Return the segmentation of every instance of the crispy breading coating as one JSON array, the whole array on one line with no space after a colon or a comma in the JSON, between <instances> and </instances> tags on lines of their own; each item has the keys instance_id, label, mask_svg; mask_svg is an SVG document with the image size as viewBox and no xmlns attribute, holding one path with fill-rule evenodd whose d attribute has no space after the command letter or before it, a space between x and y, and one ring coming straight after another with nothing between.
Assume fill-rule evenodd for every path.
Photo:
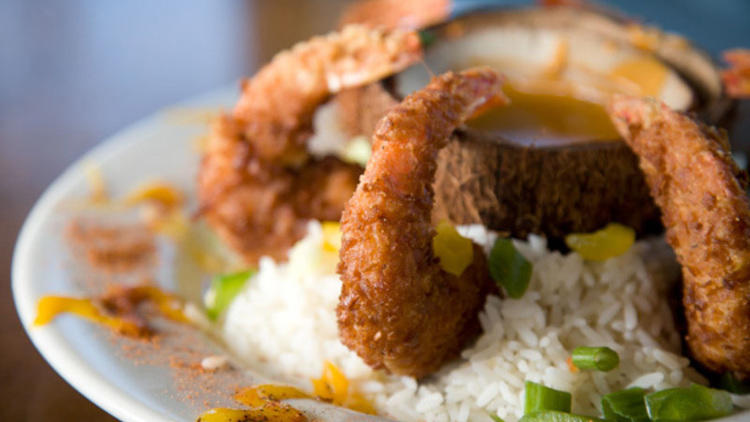
<instances>
[{"instance_id":1,"label":"crispy breading coating","mask_svg":"<svg viewBox=\"0 0 750 422\"><path fill-rule=\"evenodd\" d=\"M312 120L315 109L333 94L343 89L367 84L397 72L421 58L421 44L415 32L398 30L389 31L369 29L362 25L348 25L338 32L312 38L278 54L251 79L244 82L242 95L234 110L234 116L242 123L244 136L253 146L254 153L262 159L283 164L301 164L308 158L306 143L312 132Z\"/></svg>"},{"instance_id":2,"label":"crispy breading coating","mask_svg":"<svg viewBox=\"0 0 750 422\"><path fill-rule=\"evenodd\" d=\"M734 98L750 98L750 49L732 49L723 53L724 60L729 64L729 67L721 72L723 82L728 95Z\"/></svg>"},{"instance_id":3,"label":"crispy breading coating","mask_svg":"<svg viewBox=\"0 0 750 422\"><path fill-rule=\"evenodd\" d=\"M198 192L204 216L221 238L249 264L256 264L261 256L270 256L277 260L286 260L288 249L298 240L305 236L308 219L337 221L340 217L346 202L353 193L362 170L358 165L345 163L333 157L309 160L304 166L293 168L264 162L252 154L250 145L242 138L238 124L231 116L223 116L214 124L202 163L198 181Z\"/></svg>"},{"instance_id":4,"label":"crispy breading coating","mask_svg":"<svg viewBox=\"0 0 750 422\"><path fill-rule=\"evenodd\" d=\"M716 130L702 125L654 100L616 97L608 107L615 125L638 157L656 203L661 208L668 241L675 251L683 270L683 299L688 327L687 342L695 359L708 368L717 372L731 371L740 378L750 377L750 203L745 191L744 176L732 160L726 135Z\"/></svg>"},{"instance_id":5,"label":"crispy breading coating","mask_svg":"<svg viewBox=\"0 0 750 422\"><path fill-rule=\"evenodd\" d=\"M493 289L483 251L475 244L474 261L459 277L447 273L441 269L432 249L432 239L436 233L431 223L434 193L433 186L438 151L445 146L454 128L480 109L503 100L500 77L491 70L485 68L458 73L448 73L436 78L425 88L409 96L382 119L374 135L373 154L354 195L347 204L342 220L343 237L339 270L343 284L337 315L342 342L375 368L383 368L393 373L421 377L432 373L448 360L458 355L460 351L479 331L477 315L484 303L486 294Z\"/></svg>"},{"instance_id":6,"label":"crispy breading coating","mask_svg":"<svg viewBox=\"0 0 750 422\"><path fill-rule=\"evenodd\" d=\"M419 29L443 21L449 17L451 10L451 0L365 0L356 2L345 9L340 20L342 26L354 23L364 24L373 27L396 28Z\"/></svg>"},{"instance_id":7,"label":"crispy breading coating","mask_svg":"<svg viewBox=\"0 0 750 422\"><path fill-rule=\"evenodd\" d=\"M311 158L305 145L312 132L313 113L331 94L341 89L365 84L402 69L418 59L422 53L418 38L414 32L373 30L356 25L323 37L316 37L279 54L252 79L244 83L243 93L232 115L221 116L214 124L203 159L198 179L198 191L202 214L223 239L250 264L256 263L261 256L268 255L278 260L285 260L288 248L304 236L308 219L338 220L346 202L356 187L361 168L333 157Z\"/></svg>"}]
</instances>

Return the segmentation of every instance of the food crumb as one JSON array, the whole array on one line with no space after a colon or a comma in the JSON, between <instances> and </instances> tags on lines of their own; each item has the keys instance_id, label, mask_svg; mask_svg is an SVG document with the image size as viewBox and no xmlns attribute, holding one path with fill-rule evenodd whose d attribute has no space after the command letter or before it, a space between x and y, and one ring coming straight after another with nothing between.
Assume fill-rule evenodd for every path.
<instances>
[{"instance_id":1,"label":"food crumb","mask_svg":"<svg viewBox=\"0 0 750 422\"><path fill-rule=\"evenodd\" d=\"M202 368L209 371L219 370L224 368L228 366L229 362L229 358L225 355L212 355L206 357L202 359L201 364Z\"/></svg>"}]
</instances>

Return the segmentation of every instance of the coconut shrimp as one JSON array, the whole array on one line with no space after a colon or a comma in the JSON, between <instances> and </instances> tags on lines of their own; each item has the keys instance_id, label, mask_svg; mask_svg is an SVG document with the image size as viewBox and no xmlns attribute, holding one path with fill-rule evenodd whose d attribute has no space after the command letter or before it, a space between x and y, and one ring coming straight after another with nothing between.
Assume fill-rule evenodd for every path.
<instances>
[{"instance_id":1,"label":"coconut shrimp","mask_svg":"<svg viewBox=\"0 0 750 422\"><path fill-rule=\"evenodd\" d=\"M425 88L409 96L381 120L374 134L373 153L353 197L348 202L342 218L343 237L338 270L343 283L337 314L341 341L374 368L383 368L393 373L418 377L430 374L456 355L479 331L477 315L493 285L490 280L485 256L480 247L474 244L473 261L459 277L442 270L433 251L431 242L436 233L431 223L434 193L433 188L438 150L446 145L455 127L480 109L503 101L500 77L488 68L448 74L436 78Z\"/></svg>"},{"instance_id":2,"label":"coconut shrimp","mask_svg":"<svg viewBox=\"0 0 750 422\"><path fill-rule=\"evenodd\" d=\"M618 97L610 104L610 112L618 129L640 160L640 164L657 205L661 208L668 242L672 246L683 269L683 299L688 327L687 342L694 358L709 369L718 372L730 371L740 378L750 378L750 202L745 192L744 178L730 156L728 142L724 134L701 125L653 100Z\"/></svg>"},{"instance_id":3,"label":"coconut shrimp","mask_svg":"<svg viewBox=\"0 0 750 422\"><path fill-rule=\"evenodd\" d=\"M724 52L724 60L729 64L729 68L722 71L722 77L727 93L734 98L750 98L750 49L735 49Z\"/></svg>"},{"instance_id":4,"label":"coconut shrimp","mask_svg":"<svg viewBox=\"0 0 750 422\"><path fill-rule=\"evenodd\" d=\"M347 8L341 18L342 25L354 23L359 23L375 27L419 29L443 21L449 17L452 2L448 0L412 0L408 1L398 0L365 0L356 2Z\"/></svg>"},{"instance_id":5,"label":"coconut shrimp","mask_svg":"<svg viewBox=\"0 0 750 422\"><path fill-rule=\"evenodd\" d=\"M349 25L340 31L321 37L315 37L275 56L271 62L262 69L250 80L243 83L242 95L234 110L234 115L243 127L243 134L251 145L255 155L264 160L284 164L299 164L304 162L308 156L306 141L311 136L313 115L317 107L332 95L343 89L365 85L402 70L421 57L421 44L415 32L397 30L391 31L373 30L361 25Z\"/></svg>"},{"instance_id":6,"label":"coconut shrimp","mask_svg":"<svg viewBox=\"0 0 750 422\"><path fill-rule=\"evenodd\" d=\"M198 192L202 214L223 239L249 263L256 263L261 256L266 255L284 261L289 247L304 236L308 219L338 220L346 202L353 193L362 170L358 165L348 164L334 157L314 158L308 153L305 143L312 133L312 121L315 110L332 94L342 89L369 83L404 68L421 57L421 49L417 35L413 32L372 30L359 26L349 26L340 32L310 40L279 54L253 78L243 84L242 95L232 114L221 116L215 123L209 138L198 178Z\"/></svg>"}]
</instances>

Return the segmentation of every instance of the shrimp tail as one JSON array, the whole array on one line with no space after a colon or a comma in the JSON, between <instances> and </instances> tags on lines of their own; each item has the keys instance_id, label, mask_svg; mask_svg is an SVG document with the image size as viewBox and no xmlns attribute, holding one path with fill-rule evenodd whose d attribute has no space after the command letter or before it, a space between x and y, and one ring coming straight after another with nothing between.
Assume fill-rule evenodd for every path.
<instances>
[{"instance_id":1,"label":"shrimp tail","mask_svg":"<svg viewBox=\"0 0 750 422\"><path fill-rule=\"evenodd\" d=\"M674 250L683 269L683 300L688 328L687 343L694 358L708 369L718 372L730 371L740 378L750 378L750 202L745 192L744 173L738 169L731 156L726 135L715 129L706 127L654 100L617 96L608 107L616 127L637 156L656 204L660 207L668 241Z\"/></svg>"}]
</instances>

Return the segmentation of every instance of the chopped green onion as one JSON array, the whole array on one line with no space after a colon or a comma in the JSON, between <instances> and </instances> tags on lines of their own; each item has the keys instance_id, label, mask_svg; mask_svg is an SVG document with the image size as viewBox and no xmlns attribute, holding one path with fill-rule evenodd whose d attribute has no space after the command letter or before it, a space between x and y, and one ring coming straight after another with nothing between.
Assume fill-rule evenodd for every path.
<instances>
[{"instance_id":1,"label":"chopped green onion","mask_svg":"<svg viewBox=\"0 0 750 422\"><path fill-rule=\"evenodd\" d=\"M625 422L642 422L649 421L649 419L644 400L645 392L642 388L635 387L630 389L614 392L603 396L601 401L604 418L608 421Z\"/></svg>"},{"instance_id":2,"label":"chopped green onion","mask_svg":"<svg viewBox=\"0 0 750 422\"><path fill-rule=\"evenodd\" d=\"M495 422L504 422L504 420L496 414L488 413L488 416Z\"/></svg>"},{"instance_id":3,"label":"chopped green onion","mask_svg":"<svg viewBox=\"0 0 750 422\"><path fill-rule=\"evenodd\" d=\"M572 398L570 393L550 388L540 384L530 381L525 381L525 397L524 414L528 414L540 411L555 410L555 411L570 412Z\"/></svg>"},{"instance_id":4,"label":"chopped green onion","mask_svg":"<svg viewBox=\"0 0 750 422\"><path fill-rule=\"evenodd\" d=\"M711 419L725 416L731 414L733 407L731 396L727 391L713 389L695 384L688 388L673 388L655 392L645 396L645 402L650 419L656 422L663 421L678 422Z\"/></svg>"},{"instance_id":5,"label":"chopped green onion","mask_svg":"<svg viewBox=\"0 0 750 422\"><path fill-rule=\"evenodd\" d=\"M209 318L215 320L229 305L235 297L241 290L250 277L255 274L256 270L248 270L242 272L224 275L215 276L212 281L210 286L204 297L204 303Z\"/></svg>"},{"instance_id":6,"label":"chopped green onion","mask_svg":"<svg viewBox=\"0 0 750 422\"><path fill-rule=\"evenodd\" d=\"M525 257L518 252L510 239L504 238L498 238L495 243L490 253L489 260L489 266L490 274L494 281L503 287L507 293L509 297L516 299L522 297L528 287L532 272L532 265Z\"/></svg>"},{"instance_id":7,"label":"chopped green onion","mask_svg":"<svg viewBox=\"0 0 750 422\"><path fill-rule=\"evenodd\" d=\"M572 363L580 369L591 369L601 371L609 371L617 367L619 363L619 357L615 351L607 347L576 347L572 354Z\"/></svg>"},{"instance_id":8,"label":"chopped green onion","mask_svg":"<svg viewBox=\"0 0 750 422\"><path fill-rule=\"evenodd\" d=\"M604 422L604 420L594 417L574 414L558 411L540 411L529 414L525 414L518 422Z\"/></svg>"},{"instance_id":9,"label":"chopped green onion","mask_svg":"<svg viewBox=\"0 0 750 422\"><path fill-rule=\"evenodd\" d=\"M738 380L731 372L727 372L722 375L719 381L719 387L734 394L743 395L750 394L750 380Z\"/></svg>"}]
</instances>

